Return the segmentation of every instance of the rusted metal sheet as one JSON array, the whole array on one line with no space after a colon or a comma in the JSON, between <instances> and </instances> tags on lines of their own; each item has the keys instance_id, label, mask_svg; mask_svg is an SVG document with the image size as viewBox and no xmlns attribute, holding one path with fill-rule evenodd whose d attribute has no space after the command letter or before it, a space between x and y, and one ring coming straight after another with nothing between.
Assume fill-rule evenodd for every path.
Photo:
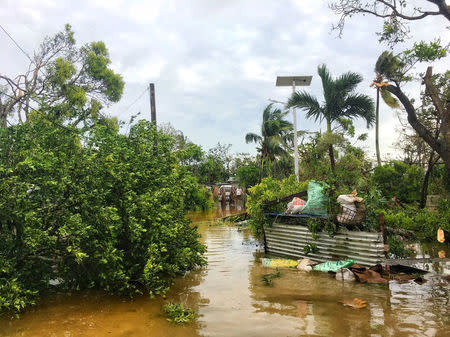
<instances>
[{"instance_id":1,"label":"rusted metal sheet","mask_svg":"<svg viewBox=\"0 0 450 337\"><path fill-rule=\"evenodd\" d=\"M312 234L306 226L287 224L275 223L270 226L265 226L266 248L267 253L278 256L283 256L297 259L306 257L319 262L331 260L352 258L359 264L365 266L369 266L380 263L384 260L384 247L382 234L380 233L349 231L341 230L332 237L325 233L317 233L318 239L313 239ZM319 250L315 253L305 254L304 247L308 244L315 244Z\"/></svg>"}]
</instances>

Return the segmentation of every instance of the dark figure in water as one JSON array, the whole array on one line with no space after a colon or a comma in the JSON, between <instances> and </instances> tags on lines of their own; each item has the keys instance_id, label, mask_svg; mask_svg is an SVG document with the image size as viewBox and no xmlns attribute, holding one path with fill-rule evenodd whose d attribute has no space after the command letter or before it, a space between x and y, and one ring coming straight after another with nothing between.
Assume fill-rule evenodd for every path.
<instances>
[{"instance_id":1,"label":"dark figure in water","mask_svg":"<svg viewBox=\"0 0 450 337\"><path fill-rule=\"evenodd\" d=\"M226 204L226 194L225 189L223 186L220 188L221 202L223 205Z\"/></svg>"},{"instance_id":2,"label":"dark figure in water","mask_svg":"<svg viewBox=\"0 0 450 337\"><path fill-rule=\"evenodd\" d=\"M232 186L230 190L229 200L230 204L234 203L236 199L236 190L234 186Z\"/></svg>"}]
</instances>

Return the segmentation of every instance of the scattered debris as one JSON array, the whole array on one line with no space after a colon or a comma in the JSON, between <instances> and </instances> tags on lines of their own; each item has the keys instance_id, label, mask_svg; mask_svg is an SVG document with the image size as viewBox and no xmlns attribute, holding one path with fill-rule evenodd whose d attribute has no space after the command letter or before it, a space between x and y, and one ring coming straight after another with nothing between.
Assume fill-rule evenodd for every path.
<instances>
[{"instance_id":1,"label":"scattered debris","mask_svg":"<svg viewBox=\"0 0 450 337\"><path fill-rule=\"evenodd\" d=\"M340 303L345 306L347 306L355 309L359 309L366 308L367 306L367 304L365 300L358 298L354 298L350 300L347 299L339 302Z\"/></svg>"},{"instance_id":2,"label":"scattered debris","mask_svg":"<svg viewBox=\"0 0 450 337\"><path fill-rule=\"evenodd\" d=\"M281 267L290 268L296 268L298 264L299 263L295 260L287 259L278 259L264 258L260 258L261 263L264 267L277 268Z\"/></svg>"},{"instance_id":3,"label":"scattered debris","mask_svg":"<svg viewBox=\"0 0 450 337\"><path fill-rule=\"evenodd\" d=\"M336 279L342 281L356 281L354 273L349 269L347 268L340 268L336 273Z\"/></svg>"},{"instance_id":4,"label":"scattered debris","mask_svg":"<svg viewBox=\"0 0 450 337\"><path fill-rule=\"evenodd\" d=\"M306 301L298 300L299 301L294 301L293 304L297 306L299 317L301 317L302 318L307 316L308 314L308 304Z\"/></svg>"},{"instance_id":5,"label":"scattered debris","mask_svg":"<svg viewBox=\"0 0 450 337\"><path fill-rule=\"evenodd\" d=\"M352 259L347 259L349 260L332 261L328 261L317 265L313 267L313 270L327 272L331 271L332 272L337 272L339 269L348 267L354 264L356 262Z\"/></svg>"},{"instance_id":6,"label":"scattered debris","mask_svg":"<svg viewBox=\"0 0 450 337\"><path fill-rule=\"evenodd\" d=\"M448 242L450 241L450 232L443 230L440 226L437 231L437 241L441 243Z\"/></svg>"},{"instance_id":7,"label":"scattered debris","mask_svg":"<svg viewBox=\"0 0 450 337\"><path fill-rule=\"evenodd\" d=\"M306 258L299 260L298 261L297 269L304 271L308 271L306 272L312 271L314 265L315 265L318 263Z\"/></svg>"},{"instance_id":8,"label":"scattered debris","mask_svg":"<svg viewBox=\"0 0 450 337\"><path fill-rule=\"evenodd\" d=\"M279 272L278 269L276 273L271 273L262 275L262 280L265 285L271 287L273 287L273 279L278 278L281 276L280 270Z\"/></svg>"}]
</instances>

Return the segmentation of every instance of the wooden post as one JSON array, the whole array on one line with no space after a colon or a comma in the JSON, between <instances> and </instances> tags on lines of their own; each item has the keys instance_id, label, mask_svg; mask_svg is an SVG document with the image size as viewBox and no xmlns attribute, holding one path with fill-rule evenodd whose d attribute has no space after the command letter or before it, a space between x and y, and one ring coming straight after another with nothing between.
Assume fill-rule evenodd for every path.
<instances>
[{"instance_id":1,"label":"wooden post","mask_svg":"<svg viewBox=\"0 0 450 337\"><path fill-rule=\"evenodd\" d=\"M385 257L386 256L389 249L388 245L387 244L387 235L386 224L384 216L384 213L379 213L378 218L379 216L379 220L380 230L382 234L385 253Z\"/></svg>"},{"instance_id":2,"label":"wooden post","mask_svg":"<svg viewBox=\"0 0 450 337\"><path fill-rule=\"evenodd\" d=\"M155 124L156 126L156 115L155 96L155 88L154 83L150 83L150 96L151 114L151 122Z\"/></svg>"}]
</instances>

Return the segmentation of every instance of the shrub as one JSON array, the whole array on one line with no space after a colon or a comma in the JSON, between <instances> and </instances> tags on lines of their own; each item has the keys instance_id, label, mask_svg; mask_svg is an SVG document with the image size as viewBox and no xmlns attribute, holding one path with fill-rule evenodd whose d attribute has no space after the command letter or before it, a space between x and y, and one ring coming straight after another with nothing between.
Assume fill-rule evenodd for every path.
<instances>
[{"instance_id":1,"label":"shrub","mask_svg":"<svg viewBox=\"0 0 450 337\"><path fill-rule=\"evenodd\" d=\"M170 303L163 305L163 309L167 317L167 321L177 324L185 324L189 323L194 320L197 316L197 315L193 310L186 308L183 307L183 305L170 302Z\"/></svg>"},{"instance_id":2,"label":"shrub","mask_svg":"<svg viewBox=\"0 0 450 337\"><path fill-rule=\"evenodd\" d=\"M400 200L408 203L420 200L420 195L424 172L421 167L414 165L408 165L399 161L393 161L389 163L375 168L372 179L378 189L380 189L384 196L389 198L396 197Z\"/></svg>"},{"instance_id":3,"label":"shrub","mask_svg":"<svg viewBox=\"0 0 450 337\"><path fill-rule=\"evenodd\" d=\"M179 182L189 179L185 170L180 169L176 157L170 152L172 139L159 132L148 122L143 121L132 127L129 136L121 135L111 127L99 125L87 131L64 126L58 126L36 115L24 124L0 129L0 242L0 309L17 311L34 301L33 297L50 290L49 279L61 280L60 289L69 291L90 288L103 289L111 293L131 296L145 289L152 295L166 291L173 277L204 263L204 246L198 242L198 233L184 217L186 185Z\"/></svg>"},{"instance_id":4,"label":"shrub","mask_svg":"<svg viewBox=\"0 0 450 337\"><path fill-rule=\"evenodd\" d=\"M433 212L425 209L421 210L404 210L400 211L396 210L391 210L385 213L385 218L387 226L394 228L402 228L413 232L418 240L430 241L434 241L436 238L437 229L440 227L446 231L450 231L450 208L448 199L444 199L441 203L439 208L439 212Z\"/></svg>"}]
</instances>

